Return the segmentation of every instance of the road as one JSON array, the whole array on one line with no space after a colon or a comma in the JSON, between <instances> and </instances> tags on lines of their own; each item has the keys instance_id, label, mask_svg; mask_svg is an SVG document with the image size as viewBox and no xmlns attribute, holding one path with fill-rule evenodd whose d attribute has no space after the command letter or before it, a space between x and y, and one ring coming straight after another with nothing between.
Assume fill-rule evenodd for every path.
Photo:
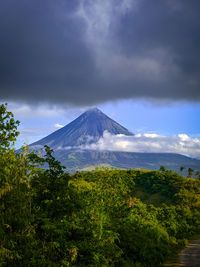
<instances>
[{"instance_id":1,"label":"road","mask_svg":"<svg viewBox=\"0 0 200 267\"><path fill-rule=\"evenodd\" d=\"M200 239L199 239L192 242L184 249L182 251L180 254L180 261L181 265L179 266L190 267L200 267Z\"/></svg>"}]
</instances>

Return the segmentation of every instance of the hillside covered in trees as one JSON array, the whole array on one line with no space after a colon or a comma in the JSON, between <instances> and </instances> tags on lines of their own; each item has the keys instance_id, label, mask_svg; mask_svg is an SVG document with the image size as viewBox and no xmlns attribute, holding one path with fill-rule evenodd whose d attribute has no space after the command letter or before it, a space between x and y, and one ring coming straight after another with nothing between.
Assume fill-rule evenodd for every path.
<instances>
[{"instance_id":1,"label":"hillside covered in trees","mask_svg":"<svg viewBox=\"0 0 200 267\"><path fill-rule=\"evenodd\" d=\"M18 134L17 129L18 122L14 120L13 114L7 111L5 105L0 105L0 112L0 245L0 266L122 266L151 267L162 266L164 261L177 249L185 245L191 236L200 232L200 180L196 179L183 177L171 171L123 170L98 170L87 172L80 172L70 175L52 155L52 151L46 146L46 155L42 157L30 152L25 147L22 153L15 153L13 145ZM42 164L46 168L41 168Z\"/></svg>"}]
</instances>

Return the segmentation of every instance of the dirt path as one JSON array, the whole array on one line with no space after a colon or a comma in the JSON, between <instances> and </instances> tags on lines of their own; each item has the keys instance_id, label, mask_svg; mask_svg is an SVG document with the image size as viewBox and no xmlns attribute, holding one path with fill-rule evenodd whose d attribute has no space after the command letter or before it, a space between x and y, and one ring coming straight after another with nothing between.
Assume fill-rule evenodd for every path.
<instances>
[{"instance_id":1,"label":"dirt path","mask_svg":"<svg viewBox=\"0 0 200 267\"><path fill-rule=\"evenodd\" d=\"M180 254L180 258L181 266L188 267L200 267L200 239L199 239L190 243Z\"/></svg>"}]
</instances>

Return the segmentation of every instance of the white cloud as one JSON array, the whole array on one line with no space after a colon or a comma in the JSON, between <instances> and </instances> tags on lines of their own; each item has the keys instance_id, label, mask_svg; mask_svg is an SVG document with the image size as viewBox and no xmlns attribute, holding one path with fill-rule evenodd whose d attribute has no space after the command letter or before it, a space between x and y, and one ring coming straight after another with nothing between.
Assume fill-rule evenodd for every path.
<instances>
[{"instance_id":1,"label":"white cloud","mask_svg":"<svg viewBox=\"0 0 200 267\"><path fill-rule=\"evenodd\" d=\"M17 144L19 144L18 146L25 143L29 144L38 140L50 134L56 130L60 129L60 128L64 127L63 125L56 123L53 127L49 127L31 128L23 128L19 127L20 134L18 139L17 140Z\"/></svg>"},{"instance_id":2,"label":"white cloud","mask_svg":"<svg viewBox=\"0 0 200 267\"><path fill-rule=\"evenodd\" d=\"M134 136L126 136L121 134L117 135L113 135L106 131L105 131L102 138L100 138L98 142L88 145L79 147L83 149L102 150L116 151L133 152L142 152L171 153L175 153L187 155L198 158L200 157L200 139L191 137L185 134L180 134L176 136L166 136L155 134L146 133L142 134L138 134Z\"/></svg>"},{"instance_id":3,"label":"white cloud","mask_svg":"<svg viewBox=\"0 0 200 267\"><path fill-rule=\"evenodd\" d=\"M179 137L181 141L189 141L190 139L190 137L186 134L179 134L178 137Z\"/></svg>"},{"instance_id":4,"label":"white cloud","mask_svg":"<svg viewBox=\"0 0 200 267\"><path fill-rule=\"evenodd\" d=\"M55 129L54 127L50 127L32 128L25 128L19 127L19 130L20 134L18 138L17 137L16 146L17 149L21 147L21 146L25 144L29 144L41 139L45 136L54 131L55 131Z\"/></svg>"},{"instance_id":5,"label":"white cloud","mask_svg":"<svg viewBox=\"0 0 200 267\"><path fill-rule=\"evenodd\" d=\"M47 132L51 130L51 131L54 129L50 128L23 128L21 129L20 130L20 136L28 137L29 136L36 136Z\"/></svg>"},{"instance_id":6,"label":"white cloud","mask_svg":"<svg viewBox=\"0 0 200 267\"><path fill-rule=\"evenodd\" d=\"M8 106L8 110L11 110L14 114L16 117L21 116L22 116L25 118L33 118L37 117L44 118L50 118L58 116L58 114L62 114L66 113L65 108L67 107L62 107L62 105L51 105L43 104L31 105L23 103L11 102L9 102Z\"/></svg>"},{"instance_id":7,"label":"white cloud","mask_svg":"<svg viewBox=\"0 0 200 267\"><path fill-rule=\"evenodd\" d=\"M26 118L45 118L49 119L59 117L64 117L68 119L73 119L88 108L89 107L79 108L71 105L63 104L57 104L39 103L29 104L22 102L9 102L8 105L8 110L14 113L15 117Z\"/></svg>"},{"instance_id":8,"label":"white cloud","mask_svg":"<svg viewBox=\"0 0 200 267\"><path fill-rule=\"evenodd\" d=\"M54 126L55 128L59 129L63 127L65 126L58 123L57 122Z\"/></svg>"}]
</instances>

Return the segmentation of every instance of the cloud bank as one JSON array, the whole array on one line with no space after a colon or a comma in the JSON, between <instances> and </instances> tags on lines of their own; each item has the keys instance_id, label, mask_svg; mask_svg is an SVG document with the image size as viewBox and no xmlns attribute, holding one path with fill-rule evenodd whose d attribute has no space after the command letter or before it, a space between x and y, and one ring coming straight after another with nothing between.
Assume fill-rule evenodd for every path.
<instances>
[{"instance_id":1,"label":"cloud bank","mask_svg":"<svg viewBox=\"0 0 200 267\"><path fill-rule=\"evenodd\" d=\"M192 138L185 134L180 134L176 136L164 136L156 134L147 133L141 134L137 134L134 136L128 136L120 134L118 135L113 135L106 131L105 131L102 138L100 138L98 142L92 144L79 147L79 149L99 150L106 151L104 150L113 151L133 152L164 153L176 153L191 156L189 157L200 158L200 139L196 138Z\"/></svg>"},{"instance_id":2,"label":"cloud bank","mask_svg":"<svg viewBox=\"0 0 200 267\"><path fill-rule=\"evenodd\" d=\"M2 0L0 6L0 96L1 100L32 102L67 103L81 106L90 105L112 100L132 98L139 98L178 101L200 101L200 22L199 18L200 0L174 0L157 1L151 0L77 0L69 1L59 0L29 1Z\"/></svg>"}]
</instances>

